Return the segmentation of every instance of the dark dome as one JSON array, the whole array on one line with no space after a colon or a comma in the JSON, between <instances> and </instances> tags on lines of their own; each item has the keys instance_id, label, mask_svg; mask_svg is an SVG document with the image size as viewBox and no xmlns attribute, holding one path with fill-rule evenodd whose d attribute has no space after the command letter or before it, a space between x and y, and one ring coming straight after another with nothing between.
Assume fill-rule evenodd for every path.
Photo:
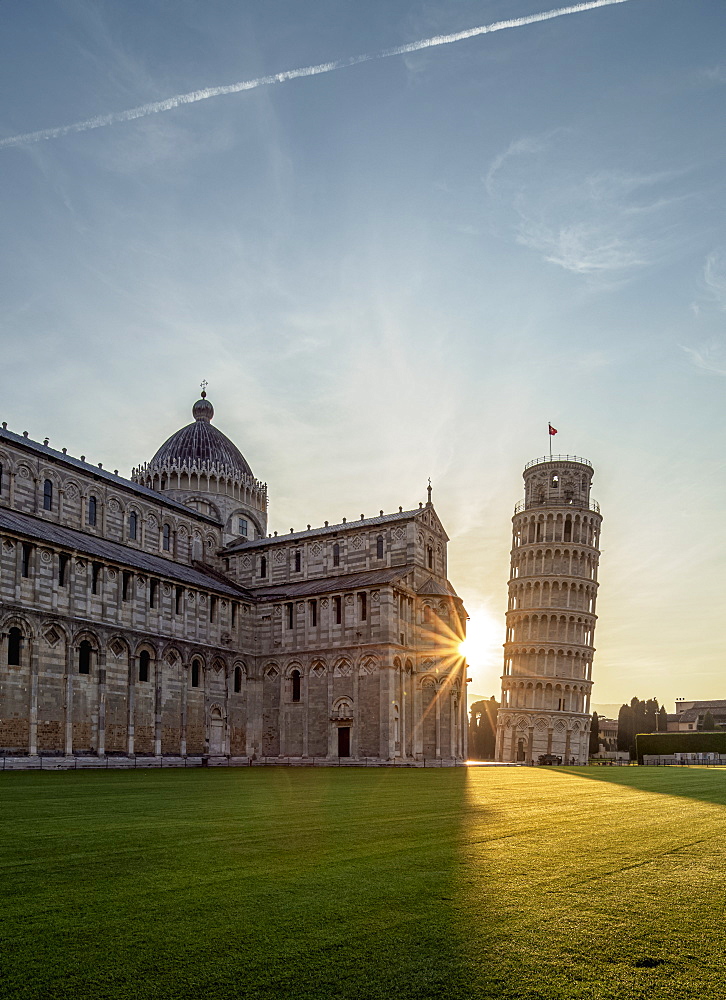
<instances>
[{"instance_id":1,"label":"dark dome","mask_svg":"<svg viewBox=\"0 0 726 1000\"><path fill-rule=\"evenodd\" d=\"M210 423L215 411L212 405L206 398L206 393L202 392L202 398L195 403L193 408L194 422L182 428L172 435L158 450L150 462L150 468L193 467L222 467L227 473L236 477L253 476L251 469L245 459L235 445L220 431Z\"/></svg>"}]
</instances>

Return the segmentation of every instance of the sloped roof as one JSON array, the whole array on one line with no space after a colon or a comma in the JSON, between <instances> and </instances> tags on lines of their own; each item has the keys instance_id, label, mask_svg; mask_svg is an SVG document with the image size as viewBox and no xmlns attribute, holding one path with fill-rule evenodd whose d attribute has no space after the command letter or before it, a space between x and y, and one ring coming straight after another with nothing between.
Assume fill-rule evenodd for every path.
<instances>
[{"instance_id":1,"label":"sloped roof","mask_svg":"<svg viewBox=\"0 0 726 1000\"><path fill-rule=\"evenodd\" d=\"M424 595L446 596L447 597L451 596L456 597L456 592L447 579L445 586L432 578L434 577L430 577L417 589L417 593Z\"/></svg>"},{"instance_id":2,"label":"sloped roof","mask_svg":"<svg viewBox=\"0 0 726 1000\"><path fill-rule=\"evenodd\" d=\"M247 591L230 582L224 584L217 573L208 573L199 568L201 564L197 563L192 567L115 542L18 512L0 508L0 530L6 530L38 543L44 543L141 571L148 574L177 581L192 586L227 594L245 600L251 599Z\"/></svg>"},{"instance_id":3,"label":"sloped roof","mask_svg":"<svg viewBox=\"0 0 726 1000\"><path fill-rule=\"evenodd\" d=\"M703 701L695 702L692 707L681 712L673 716L668 716L669 719L673 718L675 721L686 722L697 722L701 716L710 711L712 713L720 716L726 714L726 700L715 700L711 701Z\"/></svg>"},{"instance_id":4,"label":"sloped roof","mask_svg":"<svg viewBox=\"0 0 726 1000\"><path fill-rule=\"evenodd\" d=\"M247 542L234 542L224 550L225 554L253 548L262 548L270 545L316 537L336 534L350 530L369 527L373 527L399 521L408 520L421 513L423 508L417 508L413 510L398 512L391 514L330 525L303 531L290 533Z\"/></svg>"},{"instance_id":5,"label":"sloped roof","mask_svg":"<svg viewBox=\"0 0 726 1000\"><path fill-rule=\"evenodd\" d=\"M410 567L399 567L358 573L312 579L253 589L252 594L258 600L283 600L287 598L295 598L359 588L367 588L384 585L401 579L410 571Z\"/></svg>"},{"instance_id":6,"label":"sloped roof","mask_svg":"<svg viewBox=\"0 0 726 1000\"><path fill-rule=\"evenodd\" d=\"M170 498L165 495L96 466L51 448L46 445L10 431L5 428L0 428L0 442L4 439L13 444L19 445L24 449L45 457L54 462L68 466L131 493L177 511L183 512L195 520L218 526L219 522L216 518L205 515Z\"/></svg>"}]
</instances>

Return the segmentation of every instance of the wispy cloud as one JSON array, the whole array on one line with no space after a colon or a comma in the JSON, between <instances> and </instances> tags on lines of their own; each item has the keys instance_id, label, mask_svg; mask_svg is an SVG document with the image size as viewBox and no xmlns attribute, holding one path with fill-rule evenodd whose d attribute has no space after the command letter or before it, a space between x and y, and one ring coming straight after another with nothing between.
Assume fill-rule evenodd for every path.
<instances>
[{"instance_id":1,"label":"wispy cloud","mask_svg":"<svg viewBox=\"0 0 726 1000\"><path fill-rule=\"evenodd\" d=\"M709 86L718 86L726 83L726 66L716 66L703 68L699 73L699 80Z\"/></svg>"},{"instance_id":2,"label":"wispy cloud","mask_svg":"<svg viewBox=\"0 0 726 1000\"><path fill-rule=\"evenodd\" d=\"M518 243L541 253L546 261L556 264L571 272L586 276L620 273L644 266L647 262L646 248L617 237L608 226L578 223L552 228L545 224L525 219L520 226L516 239Z\"/></svg>"},{"instance_id":3,"label":"wispy cloud","mask_svg":"<svg viewBox=\"0 0 726 1000\"><path fill-rule=\"evenodd\" d=\"M506 150L496 156L492 162L484 178L484 183L488 194L493 195L495 190L494 183L496 176L507 162L514 157L541 152L549 143L550 136L545 137L525 136L510 143Z\"/></svg>"},{"instance_id":4,"label":"wispy cloud","mask_svg":"<svg viewBox=\"0 0 726 1000\"><path fill-rule=\"evenodd\" d=\"M591 281L621 282L666 255L673 241L665 213L684 198L672 195L669 185L679 174L675 170L644 173L618 169L578 170L567 139L577 139L569 129L558 129L542 136L525 136L514 141L493 160L483 180L486 189L513 217L508 224L515 242L540 254L544 260Z\"/></svg>"},{"instance_id":5,"label":"wispy cloud","mask_svg":"<svg viewBox=\"0 0 726 1000\"><path fill-rule=\"evenodd\" d=\"M19 146L138 119L209 99L242 92L348 68L367 62L399 56L466 40L486 34L537 23L568 15L627 2L631 0L592 0L560 8L478 26L449 34L441 34L379 51L285 71L227 85L205 88L174 96L122 111L93 117L76 123L17 135L0 140L0 148Z\"/></svg>"},{"instance_id":6,"label":"wispy cloud","mask_svg":"<svg viewBox=\"0 0 726 1000\"><path fill-rule=\"evenodd\" d=\"M726 310L726 253L719 251L714 251L707 256L704 268L704 282L709 294L717 303L720 309Z\"/></svg>"},{"instance_id":7,"label":"wispy cloud","mask_svg":"<svg viewBox=\"0 0 726 1000\"><path fill-rule=\"evenodd\" d=\"M720 376L726 376L726 345L722 342L714 340L695 348L682 345L682 349L687 355L694 366L703 373Z\"/></svg>"}]
</instances>

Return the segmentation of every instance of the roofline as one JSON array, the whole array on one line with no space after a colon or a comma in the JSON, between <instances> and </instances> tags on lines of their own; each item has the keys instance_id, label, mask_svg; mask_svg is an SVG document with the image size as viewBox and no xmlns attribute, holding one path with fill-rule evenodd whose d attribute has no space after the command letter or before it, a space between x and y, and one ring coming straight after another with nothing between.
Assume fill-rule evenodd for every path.
<instances>
[{"instance_id":1,"label":"roofline","mask_svg":"<svg viewBox=\"0 0 726 1000\"><path fill-rule=\"evenodd\" d=\"M332 535L358 528L368 528L405 520L412 519L419 515L426 509L425 505L413 510L403 511L371 518L365 518L354 521L347 521L331 525L327 525L298 532L291 532L285 535L275 535L252 541L236 541L228 546L221 550L223 555L276 544L284 542L304 540L325 535Z\"/></svg>"},{"instance_id":2,"label":"roofline","mask_svg":"<svg viewBox=\"0 0 726 1000\"><path fill-rule=\"evenodd\" d=\"M58 451L27 437L8 430L5 423L0 428L0 440L6 439L10 444L15 444L28 451L41 454L69 468L79 470L100 480L107 482L136 495L146 497L151 500L168 505L176 510L181 511L202 522L219 527L221 522L184 505L156 491L133 482L109 471Z\"/></svg>"},{"instance_id":3,"label":"roofline","mask_svg":"<svg viewBox=\"0 0 726 1000\"><path fill-rule=\"evenodd\" d=\"M78 545L70 544L63 541L47 541L33 532L31 527L0 527L0 531L11 536L19 536L33 541L38 546L60 549L73 554L80 553L89 558L132 570L136 573L182 583L187 587L203 589L203 586L212 591L228 596L235 596L243 602L254 603L254 598L248 589L230 579L223 583L217 571L196 560L192 565L167 559L155 553L149 553L142 549L132 549L120 542L100 536L91 535L73 528L40 519L31 514L3 506L2 511L11 515L18 515L48 527L56 528L77 536ZM93 540L122 549L126 552L135 553L152 560L158 560L163 564L153 570L135 565L131 560L97 553L83 545L85 539ZM169 569L190 570L204 577L204 583L193 583L174 573L165 571L168 565Z\"/></svg>"},{"instance_id":4,"label":"roofline","mask_svg":"<svg viewBox=\"0 0 726 1000\"><path fill-rule=\"evenodd\" d=\"M343 574L338 577L323 577L297 581L287 581L281 584L271 584L266 587L248 589L257 603L272 603L281 602L287 599L298 600L322 593L333 593L337 591L355 590L362 588L396 588L415 597L415 592L401 581L413 568L408 565L403 567L388 568L384 570L372 570ZM285 589L298 587L302 585L311 585L310 594L298 594ZM390 574L390 578L378 582L365 580L366 576L373 577ZM266 589L276 593L263 593Z\"/></svg>"}]
</instances>

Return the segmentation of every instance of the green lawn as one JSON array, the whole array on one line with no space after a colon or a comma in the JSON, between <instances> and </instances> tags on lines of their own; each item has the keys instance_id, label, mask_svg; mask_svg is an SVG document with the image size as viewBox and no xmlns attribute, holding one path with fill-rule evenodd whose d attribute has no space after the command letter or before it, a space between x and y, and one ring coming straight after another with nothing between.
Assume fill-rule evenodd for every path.
<instances>
[{"instance_id":1,"label":"green lawn","mask_svg":"<svg viewBox=\"0 0 726 1000\"><path fill-rule=\"evenodd\" d=\"M205 998L525 998L701 998L725 991L726 769L349 769L243 768L239 769L0 774L0 998Z\"/></svg>"}]
</instances>

